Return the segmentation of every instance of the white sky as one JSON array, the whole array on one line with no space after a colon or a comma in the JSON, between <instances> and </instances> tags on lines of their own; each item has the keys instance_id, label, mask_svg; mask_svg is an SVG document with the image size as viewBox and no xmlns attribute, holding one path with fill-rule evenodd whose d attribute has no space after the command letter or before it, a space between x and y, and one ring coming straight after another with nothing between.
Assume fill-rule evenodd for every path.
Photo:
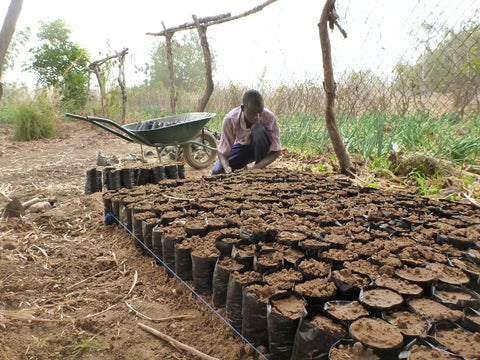
<instances>
[{"instance_id":1,"label":"white sky","mask_svg":"<svg viewBox=\"0 0 480 360\"><path fill-rule=\"evenodd\" d=\"M38 21L63 19L72 30L71 39L90 52L91 61L102 58L108 53L129 48L126 64L127 85L142 82L142 74L135 74L135 67L149 61L149 56L153 43L165 40L145 33L162 31L162 20L168 28L192 21L192 14L202 17L228 13L236 15L264 2L264 0L135 0L84 0L80 1L62 0L25 0L16 29L32 26L32 41L27 48L35 45ZM274 83L290 83L299 79L322 78L321 51L317 24L324 4L324 0L279 0L261 11L246 18L209 27L207 33L210 47L216 56L217 70L214 76L217 82L233 82L255 87L264 70L266 79ZM371 69L388 75L396 61L403 57L413 58L419 54L409 45L413 38L407 33L423 20L436 21L442 16L448 25L459 23L459 19L479 18L479 0L337 0L337 9L349 37L345 41L336 30L331 36L335 69L338 74L348 69ZM6 82L25 81L26 75L16 71L8 71L3 75ZM6 13L10 0L0 0L0 20ZM18 62L28 61L30 55L25 50ZM177 33L174 38L180 38L183 33Z\"/></svg>"}]
</instances>

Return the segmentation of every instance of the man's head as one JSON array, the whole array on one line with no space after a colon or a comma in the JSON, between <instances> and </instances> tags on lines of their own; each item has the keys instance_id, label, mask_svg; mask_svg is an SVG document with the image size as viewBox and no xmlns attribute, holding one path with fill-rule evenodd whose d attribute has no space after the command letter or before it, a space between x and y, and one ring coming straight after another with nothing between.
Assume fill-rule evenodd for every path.
<instances>
[{"instance_id":1,"label":"man's head","mask_svg":"<svg viewBox=\"0 0 480 360\"><path fill-rule=\"evenodd\" d=\"M245 119L250 125L254 125L260 121L260 116L264 109L264 102L263 98L260 93L256 90L248 90L243 97L241 108L244 114Z\"/></svg>"}]
</instances>

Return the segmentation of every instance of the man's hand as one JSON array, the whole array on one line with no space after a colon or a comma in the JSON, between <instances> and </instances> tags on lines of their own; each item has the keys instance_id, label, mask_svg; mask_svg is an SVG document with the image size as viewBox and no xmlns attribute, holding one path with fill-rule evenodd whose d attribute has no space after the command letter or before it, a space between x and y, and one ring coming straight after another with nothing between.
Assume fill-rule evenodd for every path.
<instances>
[{"instance_id":1,"label":"man's hand","mask_svg":"<svg viewBox=\"0 0 480 360\"><path fill-rule=\"evenodd\" d=\"M227 156L221 153L218 153L218 158L223 168L225 173L228 174L232 173L232 170L229 164L229 161Z\"/></svg>"}]
</instances>

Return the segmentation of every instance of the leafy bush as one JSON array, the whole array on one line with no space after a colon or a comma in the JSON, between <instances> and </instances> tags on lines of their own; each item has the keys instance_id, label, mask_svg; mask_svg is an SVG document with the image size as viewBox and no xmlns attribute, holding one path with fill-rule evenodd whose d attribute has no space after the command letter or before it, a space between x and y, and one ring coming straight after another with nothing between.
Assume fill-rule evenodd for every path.
<instances>
[{"instance_id":1,"label":"leafy bush","mask_svg":"<svg viewBox=\"0 0 480 360\"><path fill-rule=\"evenodd\" d=\"M15 130L13 139L17 141L27 141L37 139L53 137L56 133L54 123L48 115L31 105L24 104L17 107L14 111L14 116Z\"/></svg>"}]
</instances>

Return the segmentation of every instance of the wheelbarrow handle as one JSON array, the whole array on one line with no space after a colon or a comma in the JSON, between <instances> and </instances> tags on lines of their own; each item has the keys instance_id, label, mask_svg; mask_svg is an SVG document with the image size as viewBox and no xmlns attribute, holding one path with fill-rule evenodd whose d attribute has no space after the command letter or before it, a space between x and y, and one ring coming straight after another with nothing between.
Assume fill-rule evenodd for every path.
<instances>
[{"instance_id":1,"label":"wheelbarrow handle","mask_svg":"<svg viewBox=\"0 0 480 360\"><path fill-rule=\"evenodd\" d=\"M134 133L122 127L122 126L111 120L102 118L94 117L88 117L90 116L85 117L79 115L66 113L65 116L73 118L83 120L89 122L106 130L130 142L134 142L136 140L141 144L152 146L152 144L145 141L145 139L139 137ZM127 136L111 128L110 126L114 127L120 130L124 133L128 135ZM109 126L102 124L104 123L109 125Z\"/></svg>"}]
</instances>

